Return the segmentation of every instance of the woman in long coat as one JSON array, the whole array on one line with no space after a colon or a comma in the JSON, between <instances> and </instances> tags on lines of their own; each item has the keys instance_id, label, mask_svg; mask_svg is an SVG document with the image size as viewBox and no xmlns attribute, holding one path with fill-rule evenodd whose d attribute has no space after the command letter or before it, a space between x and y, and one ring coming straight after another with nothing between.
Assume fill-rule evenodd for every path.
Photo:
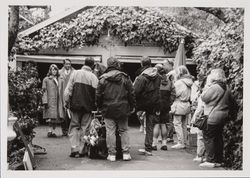
<instances>
[{"instance_id":1,"label":"woman in long coat","mask_svg":"<svg viewBox=\"0 0 250 178\"><path fill-rule=\"evenodd\" d=\"M59 92L62 86L62 80L60 80L59 75L59 71L58 67L54 64L52 64L49 69L47 76L43 79L43 83L42 86L44 94L43 95L42 102L44 106L43 118L47 120L49 124L50 128L47 136L50 137L56 137L55 130L57 123L61 123L61 119L64 118L63 106L63 102L61 96L60 98Z\"/></svg>"}]
</instances>

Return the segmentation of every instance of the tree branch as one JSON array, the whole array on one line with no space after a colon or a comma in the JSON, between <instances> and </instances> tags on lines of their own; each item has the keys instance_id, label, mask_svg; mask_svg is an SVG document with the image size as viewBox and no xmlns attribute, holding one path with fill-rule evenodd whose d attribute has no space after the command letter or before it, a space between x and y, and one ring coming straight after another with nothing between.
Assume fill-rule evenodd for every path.
<instances>
[{"instance_id":1,"label":"tree branch","mask_svg":"<svg viewBox=\"0 0 250 178\"><path fill-rule=\"evenodd\" d=\"M19 23L19 6L11 6L10 9L9 18L9 22L8 39L8 54L10 55L13 45L14 46L18 31Z\"/></svg>"},{"instance_id":2,"label":"tree branch","mask_svg":"<svg viewBox=\"0 0 250 178\"><path fill-rule=\"evenodd\" d=\"M199 7L195 7L195 8L208 13L213 15L224 22L224 23L228 23L229 21L228 17L226 15L222 10L221 8L215 8Z\"/></svg>"}]
</instances>

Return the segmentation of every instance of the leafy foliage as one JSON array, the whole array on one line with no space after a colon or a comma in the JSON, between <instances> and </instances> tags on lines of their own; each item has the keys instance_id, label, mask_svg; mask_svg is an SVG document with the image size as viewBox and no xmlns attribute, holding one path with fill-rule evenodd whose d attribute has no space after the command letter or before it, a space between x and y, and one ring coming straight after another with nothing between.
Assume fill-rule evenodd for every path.
<instances>
[{"instance_id":1,"label":"leafy foliage","mask_svg":"<svg viewBox=\"0 0 250 178\"><path fill-rule=\"evenodd\" d=\"M244 30L243 19L244 9L231 9L232 13L228 14L229 22L222 25L216 30L194 50L194 60L197 64L197 69L199 73L207 74L214 68L222 68L225 72L232 92L236 100L239 107L238 114L235 107L233 111L229 121L227 122L224 130L225 144L225 165L232 169L242 169L242 140L243 134L242 130L243 116L243 48Z\"/></svg>"},{"instance_id":2,"label":"leafy foliage","mask_svg":"<svg viewBox=\"0 0 250 178\"><path fill-rule=\"evenodd\" d=\"M189 44L193 42L193 34L187 30L179 27L174 18L168 16L157 9L152 8L130 7L100 7L98 6L84 11L78 15L79 16L68 23L60 22L55 23L40 30L39 34L38 34L33 37L27 37L19 38L18 44L21 52L30 51L39 51L39 49L55 49L62 48L67 50L73 48L94 45L99 45L99 40L101 35L107 34L107 31L110 31L110 35L114 36L121 40L126 45L142 44L146 42L152 43L163 48L165 52L172 52L177 50L180 39L186 37L189 43L185 46L188 51L192 50L193 46Z\"/></svg>"},{"instance_id":3,"label":"leafy foliage","mask_svg":"<svg viewBox=\"0 0 250 178\"><path fill-rule=\"evenodd\" d=\"M22 31L26 29L47 19L49 16L48 14L50 10L50 8L49 6L45 7L39 7L39 6L35 8L30 8L27 6L19 6L19 19L20 17L19 26L19 31Z\"/></svg>"},{"instance_id":4,"label":"leafy foliage","mask_svg":"<svg viewBox=\"0 0 250 178\"><path fill-rule=\"evenodd\" d=\"M17 129L16 124L18 124L26 138L28 142L32 142L35 133L33 130L37 125L37 115L39 111L39 102L42 96L42 90L38 86L40 82L38 76L38 72L35 64L28 61L22 70L13 71L9 71L8 75L9 89L9 105L11 114L17 117L18 119L14 125L13 128L17 135L17 137L13 140L8 142L8 161L11 169L18 169L14 166L19 166L22 162L25 147L20 135Z\"/></svg>"},{"instance_id":5,"label":"leafy foliage","mask_svg":"<svg viewBox=\"0 0 250 178\"><path fill-rule=\"evenodd\" d=\"M219 27L223 22L217 18L213 15L192 7L162 7L162 9L165 13L170 14L176 19L176 22L190 30L199 35L200 38L206 38L213 30L215 28Z\"/></svg>"},{"instance_id":6,"label":"leafy foliage","mask_svg":"<svg viewBox=\"0 0 250 178\"><path fill-rule=\"evenodd\" d=\"M18 122L21 128L25 135L32 135L33 133L33 129L36 125L36 121L37 113L40 111L36 108L39 108L39 104L38 104L40 100L42 95L42 91L38 86L40 82L40 79L38 78L38 74L36 66L32 63L27 63L23 68L22 70L13 71L9 71L8 77L9 87L9 102L10 110L18 119L17 123Z\"/></svg>"}]
</instances>

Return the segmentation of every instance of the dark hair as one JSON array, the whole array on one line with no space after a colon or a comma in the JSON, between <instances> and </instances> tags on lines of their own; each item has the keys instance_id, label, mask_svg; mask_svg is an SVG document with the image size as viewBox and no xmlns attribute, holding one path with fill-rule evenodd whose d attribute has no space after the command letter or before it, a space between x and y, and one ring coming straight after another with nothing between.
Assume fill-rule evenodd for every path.
<instances>
[{"instance_id":1,"label":"dark hair","mask_svg":"<svg viewBox=\"0 0 250 178\"><path fill-rule=\"evenodd\" d=\"M93 57L87 57L85 60L85 65L90 67L91 68L95 67L94 66L94 64L95 62Z\"/></svg>"},{"instance_id":2,"label":"dark hair","mask_svg":"<svg viewBox=\"0 0 250 178\"><path fill-rule=\"evenodd\" d=\"M71 63L71 60L67 58L63 60L63 64L67 63L65 62L68 61Z\"/></svg>"},{"instance_id":3,"label":"dark hair","mask_svg":"<svg viewBox=\"0 0 250 178\"><path fill-rule=\"evenodd\" d=\"M151 66L151 59L147 56L143 56L141 59L141 64L143 67L146 66Z\"/></svg>"}]
</instances>

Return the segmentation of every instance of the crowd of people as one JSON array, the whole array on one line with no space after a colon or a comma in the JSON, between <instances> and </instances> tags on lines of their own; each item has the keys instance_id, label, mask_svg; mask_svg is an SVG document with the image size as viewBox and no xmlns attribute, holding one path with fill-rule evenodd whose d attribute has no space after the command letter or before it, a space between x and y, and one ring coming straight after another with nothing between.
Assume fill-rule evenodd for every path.
<instances>
[{"instance_id":1,"label":"crowd of people","mask_svg":"<svg viewBox=\"0 0 250 178\"><path fill-rule=\"evenodd\" d=\"M149 156L153 156L152 151L157 150L158 140L161 140L161 150L168 151L167 142L174 142L173 135L175 131L177 138L176 144L171 147L173 149L185 149L188 145L187 137L189 128L198 119L203 115L207 116L207 125L206 129L202 130L197 129L197 155L193 160L200 162L200 166L207 167L214 167L221 166L223 159L223 141L222 134L224 124L228 116L231 102L234 102L229 88L226 83L225 72L221 69L213 69L208 76L198 74L197 81L190 74L186 66L179 66L174 69L170 62L167 68L164 64L159 64L152 66L150 57L142 57L141 62L141 67L136 73L137 77L133 83L129 76L123 72L120 61L114 57L110 57L107 61L107 67L105 71L97 76L94 69L96 64L93 58L87 57L81 70L76 70L72 67L70 59L65 59L63 68L60 71L55 64L52 64L46 77L44 78L42 87L44 92L43 99L44 110L43 117L48 121L49 125L48 137L56 137L55 128L60 122L62 129L62 135L70 137L71 151L70 157L76 158L85 156L86 150L86 139L90 131L93 120L93 111L100 111L106 128L106 144L108 152L107 160L116 162L117 132L120 137L123 160L127 161L132 159L130 152L130 145L128 131L128 118L132 113L136 113L141 124L140 131L145 133L144 149L139 149L139 153Z\"/></svg>"}]
</instances>

